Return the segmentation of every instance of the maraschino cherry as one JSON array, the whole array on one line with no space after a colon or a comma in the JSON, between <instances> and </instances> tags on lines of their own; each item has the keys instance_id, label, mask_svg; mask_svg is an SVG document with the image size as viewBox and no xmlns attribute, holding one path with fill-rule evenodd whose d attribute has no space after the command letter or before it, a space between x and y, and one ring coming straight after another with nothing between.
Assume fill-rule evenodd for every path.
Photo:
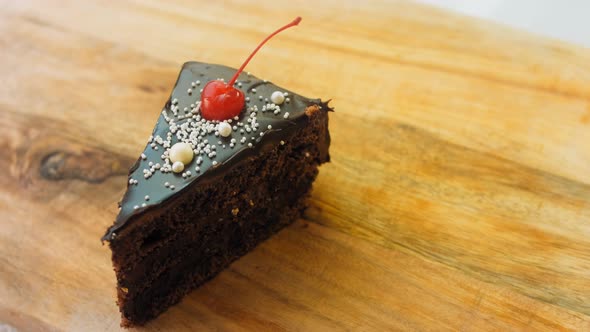
<instances>
[{"instance_id":1,"label":"maraschino cherry","mask_svg":"<svg viewBox=\"0 0 590 332\"><path fill-rule=\"evenodd\" d=\"M296 26L300 23L302 17L298 17L290 23L280 28L264 39L250 55L227 84L218 80L210 81L205 85L201 94L201 113L204 118L208 120L227 120L239 115L243 108L245 101L244 94L241 90L237 89L233 86L239 75L252 58L265 43L274 36L282 31L291 27Z\"/></svg>"}]
</instances>

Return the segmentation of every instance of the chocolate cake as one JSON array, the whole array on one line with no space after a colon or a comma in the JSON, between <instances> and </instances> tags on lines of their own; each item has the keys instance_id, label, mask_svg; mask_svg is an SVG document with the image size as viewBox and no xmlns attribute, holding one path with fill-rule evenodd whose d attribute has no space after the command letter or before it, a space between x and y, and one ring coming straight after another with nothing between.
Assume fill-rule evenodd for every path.
<instances>
[{"instance_id":1,"label":"chocolate cake","mask_svg":"<svg viewBox=\"0 0 590 332\"><path fill-rule=\"evenodd\" d=\"M201 94L206 83L217 80L223 82L236 74L236 69L218 65L190 62L184 64L170 98L162 111L144 152L130 170L126 192L120 205L120 211L113 226L109 228L102 240L109 242L117 283L117 292L123 327L141 325L160 314L190 291L212 278L232 262L252 249L259 243L301 216L320 164L329 161L328 104L318 99L309 99L243 72L233 86L244 92L244 105L239 114L227 120L208 120L203 115L204 103Z\"/></svg>"}]
</instances>

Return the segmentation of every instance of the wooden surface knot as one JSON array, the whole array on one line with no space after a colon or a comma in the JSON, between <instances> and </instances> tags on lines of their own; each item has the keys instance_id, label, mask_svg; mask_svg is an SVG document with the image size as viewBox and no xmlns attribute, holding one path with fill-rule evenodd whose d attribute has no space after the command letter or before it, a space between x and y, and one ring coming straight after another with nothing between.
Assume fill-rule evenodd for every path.
<instances>
[{"instance_id":1,"label":"wooden surface knot","mask_svg":"<svg viewBox=\"0 0 590 332\"><path fill-rule=\"evenodd\" d=\"M60 180L75 179L82 180L91 183L100 183L112 176L126 175L130 163L128 159L105 151L83 149L79 151L71 151L61 150L50 152L43 157L40 164L40 174L44 179L56 181Z\"/></svg>"}]
</instances>

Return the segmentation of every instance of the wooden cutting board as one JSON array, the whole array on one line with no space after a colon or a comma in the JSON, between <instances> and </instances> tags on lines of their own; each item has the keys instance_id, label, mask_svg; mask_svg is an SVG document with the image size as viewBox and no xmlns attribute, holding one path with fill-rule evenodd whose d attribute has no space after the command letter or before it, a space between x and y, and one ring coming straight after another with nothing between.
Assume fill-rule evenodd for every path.
<instances>
[{"instance_id":1,"label":"wooden cutting board","mask_svg":"<svg viewBox=\"0 0 590 332\"><path fill-rule=\"evenodd\" d=\"M412 3L393 1L368 1L360 8L355 1L200 1L188 0L106 1L22 1L0 0L0 299L0 331L116 331L120 328L109 249L98 240L117 215L116 203L126 188L126 172L141 150L185 60L196 60L236 66L268 32L301 14L303 23L270 42L248 66L250 72L310 97L333 98L331 163L322 167L305 217L263 244L147 326L144 331L219 330L289 330L312 331L337 330L499 330L590 330L590 50Z\"/></svg>"}]
</instances>

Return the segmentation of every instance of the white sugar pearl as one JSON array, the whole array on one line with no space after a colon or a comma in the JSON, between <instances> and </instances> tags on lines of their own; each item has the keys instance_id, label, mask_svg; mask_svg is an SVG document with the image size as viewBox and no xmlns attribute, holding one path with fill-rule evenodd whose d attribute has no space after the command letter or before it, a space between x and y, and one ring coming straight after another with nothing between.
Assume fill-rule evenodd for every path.
<instances>
[{"instance_id":1,"label":"white sugar pearl","mask_svg":"<svg viewBox=\"0 0 590 332\"><path fill-rule=\"evenodd\" d=\"M270 100L271 98L272 103L279 105L283 103L285 99L284 94L279 91L274 91L271 95Z\"/></svg>"},{"instance_id":2,"label":"white sugar pearl","mask_svg":"<svg viewBox=\"0 0 590 332\"><path fill-rule=\"evenodd\" d=\"M232 131L232 129L231 125L225 122L223 122L218 125L218 131L221 136L226 137L230 136Z\"/></svg>"},{"instance_id":3,"label":"white sugar pearl","mask_svg":"<svg viewBox=\"0 0 590 332\"><path fill-rule=\"evenodd\" d=\"M177 161L173 163L172 167L172 171L176 173L179 173L183 171L184 169L184 164L182 162L178 161Z\"/></svg>"},{"instance_id":4,"label":"white sugar pearl","mask_svg":"<svg viewBox=\"0 0 590 332\"><path fill-rule=\"evenodd\" d=\"M180 142L173 145L170 149L169 153L169 157L173 164L177 162L181 162L183 164L188 164L192 161L194 154L193 150L190 144L184 142Z\"/></svg>"}]
</instances>

